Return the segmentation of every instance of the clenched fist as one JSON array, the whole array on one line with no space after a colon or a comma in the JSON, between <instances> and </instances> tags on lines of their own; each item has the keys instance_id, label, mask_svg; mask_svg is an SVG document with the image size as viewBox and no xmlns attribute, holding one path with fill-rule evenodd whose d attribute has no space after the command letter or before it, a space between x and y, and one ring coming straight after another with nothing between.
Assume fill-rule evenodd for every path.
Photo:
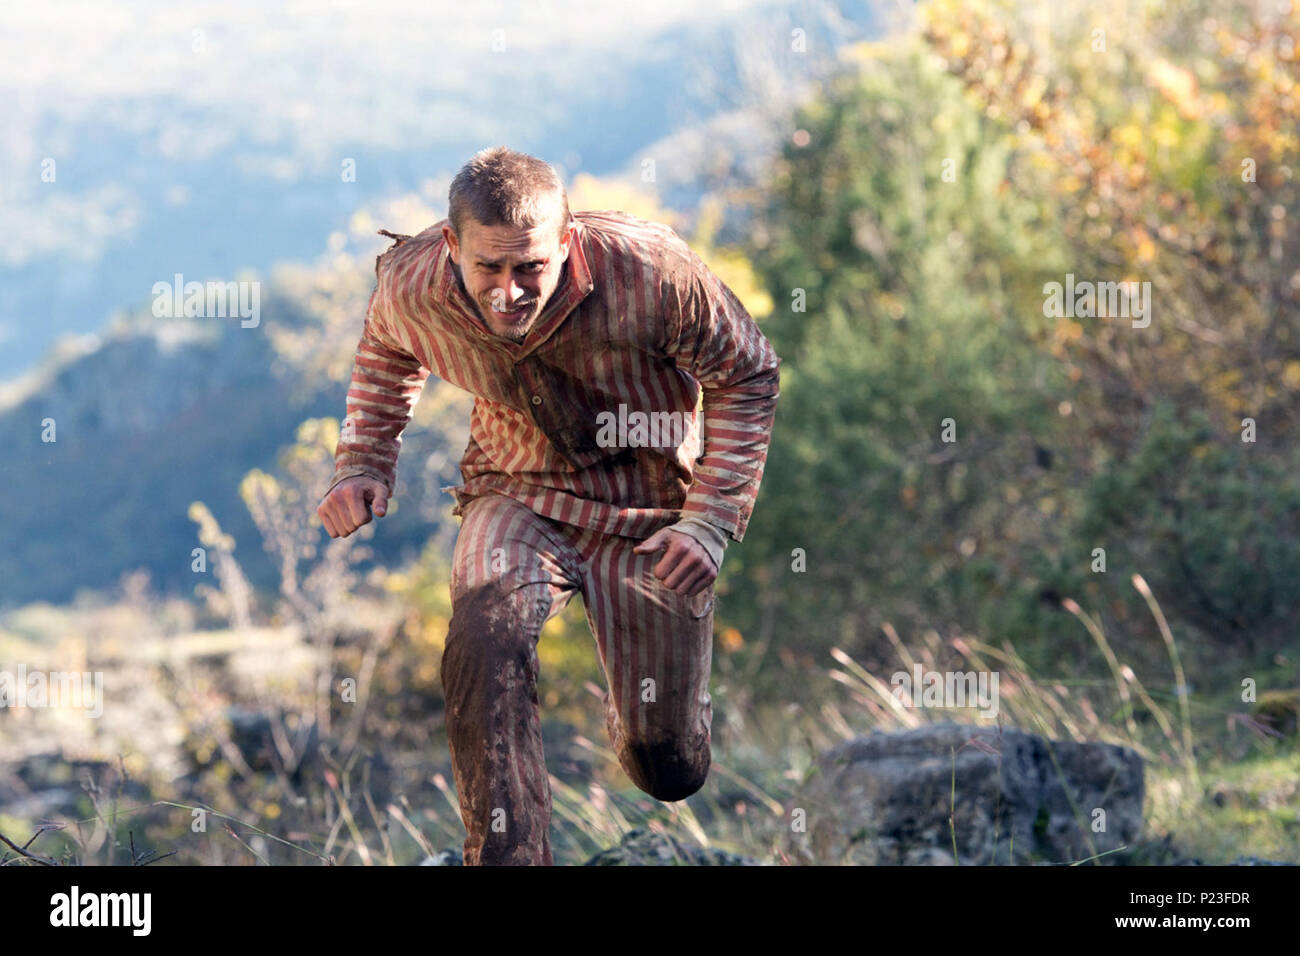
<instances>
[{"instance_id":1,"label":"clenched fist","mask_svg":"<svg viewBox=\"0 0 1300 956\"><path fill-rule=\"evenodd\" d=\"M664 551L664 555L651 571L668 587L685 596L695 596L711 585L720 571L703 546L689 535L669 528L663 528L633 548L634 552L642 554Z\"/></svg>"},{"instance_id":2,"label":"clenched fist","mask_svg":"<svg viewBox=\"0 0 1300 956\"><path fill-rule=\"evenodd\" d=\"M372 520L372 509L374 517L383 517L386 513L389 493L385 483L367 476L354 476L340 482L332 488L318 507L317 512L325 528L332 538L345 537Z\"/></svg>"}]
</instances>

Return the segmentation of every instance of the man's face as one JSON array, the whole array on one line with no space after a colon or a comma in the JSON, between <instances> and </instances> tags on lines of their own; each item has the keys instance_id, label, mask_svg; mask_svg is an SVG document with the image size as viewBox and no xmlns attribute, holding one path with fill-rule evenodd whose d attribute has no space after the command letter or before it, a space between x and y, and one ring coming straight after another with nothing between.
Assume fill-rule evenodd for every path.
<instances>
[{"instance_id":1,"label":"man's face","mask_svg":"<svg viewBox=\"0 0 1300 956\"><path fill-rule=\"evenodd\" d=\"M459 268L465 286L487 327L493 334L519 342L533 326L560 281L576 228L570 223L561 240L558 221L554 218L531 229L518 229L507 226L485 226L471 219L466 222L459 240L447 225L443 227L453 261Z\"/></svg>"}]
</instances>

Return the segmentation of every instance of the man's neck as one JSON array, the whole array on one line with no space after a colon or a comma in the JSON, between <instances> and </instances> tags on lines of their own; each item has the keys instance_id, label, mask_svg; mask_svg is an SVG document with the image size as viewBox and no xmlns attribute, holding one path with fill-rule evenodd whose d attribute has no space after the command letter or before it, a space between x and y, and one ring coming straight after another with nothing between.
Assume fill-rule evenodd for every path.
<instances>
[{"instance_id":1,"label":"man's neck","mask_svg":"<svg viewBox=\"0 0 1300 956\"><path fill-rule=\"evenodd\" d=\"M457 264L452 259L451 265L456 281L461 292L467 300L474 301L470 295L463 281L463 277Z\"/></svg>"}]
</instances>

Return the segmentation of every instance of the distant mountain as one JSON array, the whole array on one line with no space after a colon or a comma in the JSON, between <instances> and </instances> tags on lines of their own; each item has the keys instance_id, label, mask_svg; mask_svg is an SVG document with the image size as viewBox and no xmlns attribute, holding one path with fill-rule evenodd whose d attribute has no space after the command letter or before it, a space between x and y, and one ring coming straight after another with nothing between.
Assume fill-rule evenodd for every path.
<instances>
[{"instance_id":1,"label":"distant mountain","mask_svg":"<svg viewBox=\"0 0 1300 956\"><path fill-rule=\"evenodd\" d=\"M190 550L198 545L196 527L187 514L191 501L202 500L237 542L236 556L255 585L275 588L279 579L262 549L262 539L237 491L240 479L253 467L275 472L277 451L294 443L296 426L306 418L344 415L346 383L318 385L299 368L277 356L264 329L302 322L290 300L271 294L257 330L227 319L168 320L152 330L118 329L95 348L50 364L33 394L0 412L0 441L9 452L0 461L0 479L10 492L0 496L0 523L7 546L0 550L0 608L35 600L70 601L81 588L113 587L125 571L148 568L154 589L174 594L193 594ZM420 487L412 487L372 544L378 559L392 561L421 549L432 530L419 509ZM406 437L401 466L408 469L437 449L414 426ZM42 442L46 420L53 420L55 442Z\"/></svg>"}]
</instances>

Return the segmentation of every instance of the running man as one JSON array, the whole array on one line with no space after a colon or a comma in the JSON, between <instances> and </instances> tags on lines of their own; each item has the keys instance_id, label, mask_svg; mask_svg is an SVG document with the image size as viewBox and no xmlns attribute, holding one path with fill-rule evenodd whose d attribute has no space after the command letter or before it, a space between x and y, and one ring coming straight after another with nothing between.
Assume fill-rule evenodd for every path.
<instances>
[{"instance_id":1,"label":"running man","mask_svg":"<svg viewBox=\"0 0 1300 956\"><path fill-rule=\"evenodd\" d=\"M451 182L448 218L413 236L402 236L376 261L376 281L355 359L334 475L317 512L331 537L346 536L385 512L394 488L402 432L430 373L476 396L453 514L461 519L451 578L452 615L441 666L449 743L464 825L466 865L550 865L551 794L541 739L536 645L541 627L580 592L606 676L605 723L622 768L639 788L662 801L681 801L702 787L710 768L713 588L728 540L742 541L762 477L778 395L779 359L741 303L672 229L615 211L570 213L562 181L549 163L499 146L476 154Z\"/></svg>"}]
</instances>

